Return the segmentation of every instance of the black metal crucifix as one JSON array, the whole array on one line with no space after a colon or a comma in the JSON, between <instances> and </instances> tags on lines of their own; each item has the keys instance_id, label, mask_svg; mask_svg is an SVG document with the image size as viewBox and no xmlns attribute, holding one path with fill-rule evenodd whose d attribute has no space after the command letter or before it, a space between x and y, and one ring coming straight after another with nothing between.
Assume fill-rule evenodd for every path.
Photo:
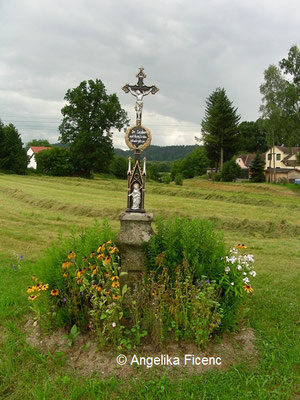
<instances>
[{"instance_id":1,"label":"black metal crucifix","mask_svg":"<svg viewBox=\"0 0 300 400\"><path fill-rule=\"evenodd\" d=\"M136 125L141 125L142 116L143 100L142 102L143 97L149 94L150 93L154 94L158 92L159 90L155 85L149 86L144 85L143 79L146 78L146 75L144 72L144 68L140 67L138 72L136 76L138 79L138 81L136 85L131 85L127 84L122 87L122 90L126 93L130 92L132 95L136 97L136 104L135 108L136 112Z\"/></svg>"}]
</instances>

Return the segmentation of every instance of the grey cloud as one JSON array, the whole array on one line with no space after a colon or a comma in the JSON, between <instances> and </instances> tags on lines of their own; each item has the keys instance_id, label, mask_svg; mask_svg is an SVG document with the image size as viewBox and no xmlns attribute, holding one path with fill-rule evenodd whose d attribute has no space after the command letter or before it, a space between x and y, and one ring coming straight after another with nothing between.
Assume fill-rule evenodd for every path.
<instances>
[{"instance_id":1,"label":"grey cloud","mask_svg":"<svg viewBox=\"0 0 300 400\"><path fill-rule=\"evenodd\" d=\"M49 134L50 138L56 137L64 95L68 89L76 86L83 80L101 78L109 92L116 92L122 104L130 111L134 120L134 98L122 92L121 87L126 83L136 83L135 75L139 66L143 65L148 76L145 82L149 84L155 83L161 90L154 96L150 95L145 98L144 105L145 109L144 124L158 125L161 120L165 123L160 126L156 144L194 143L194 135L203 117L206 97L218 86L225 88L230 99L239 110L243 120L257 119L260 101L259 86L263 79L263 71L269 64L278 62L299 37L300 7L296 1L218 0L209 1L173 0L143 2L135 0L97 0L37 1L8 0L2 2L0 8L0 108L0 117L6 122L11 122L6 116L14 116L17 122L23 116L32 121L32 130L29 124L15 123L22 135L30 138ZM39 122L42 118L52 120L49 124ZM114 138L119 144L123 136Z\"/></svg>"}]
</instances>

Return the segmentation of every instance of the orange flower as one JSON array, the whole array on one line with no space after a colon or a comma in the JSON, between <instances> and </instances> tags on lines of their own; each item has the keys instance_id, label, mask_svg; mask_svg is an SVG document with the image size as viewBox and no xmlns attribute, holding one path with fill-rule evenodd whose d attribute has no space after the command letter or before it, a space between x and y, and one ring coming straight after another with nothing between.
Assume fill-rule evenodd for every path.
<instances>
[{"instance_id":1,"label":"orange flower","mask_svg":"<svg viewBox=\"0 0 300 400\"><path fill-rule=\"evenodd\" d=\"M92 284L91 286L93 289L97 287L97 285L96 284Z\"/></svg>"},{"instance_id":2,"label":"orange flower","mask_svg":"<svg viewBox=\"0 0 300 400\"><path fill-rule=\"evenodd\" d=\"M51 290L51 295L53 296L57 296L59 293L60 292L56 289L52 289L54 290Z\"/></svg>"},{"instance_id":3,"label":"orange flower","mask_svg":"<svg viewBox=\"0 0 300 400\"><path fill-rule=\"evenodd\" d=\"M63 263L62 266L63 269L67 269L68 267L73 265L73 263L69 261L67 261Z\"/></svg>"},{"instance_id":4,"label":"orange flower","mask_svg":"<svg viewBox=\"0 0 300 400\"><path fill-rule=\"evenodd\" d=\"M91 258L95 257L95 252L93 250L90 255L90 259Z\"/></svg>"},{"instance_id":5,"label":"orange flower","mask_svg":"<svg viewBox=\"0 0 300 400\"><path fill-rule=\"evenodd\" d=\"M244 244L239 244L235 247L238 249L247 249L247 246Z\"/></svg>"},{"instance_id":6,"label":"orange flower","mask_svg":"<svg viewBox=\"0 0 300 400\"><path fill-rule=\"evenodd\" d=\"M72 259L76 258L76 253L72 251L70 251L68 255L68 259Z\"/></svg>"},{"instance_id":7,"label":"orange flower","mask_svg":"<svg viewBox=\"0 0 300 400\"><path fill-rule=\"evenodd\" d=\"M80 268L77 273L77 278L80 278L83 273L83 272Z\"/></svg>"},{"instance_id":8,"label":"orange flower","mask_svg":"<svg viewBox=\"0 0 300 400\"><path fill-rule=\"evenodd\" d=\"M119 287L120 286L119 282L115 281L112 283L112 287L115 288Z\"/></svg>"},{"instance_id":9,"label":"orange flower","mask_svg":"<svg viewBox=\"0 0 300 400\"><path fill-rule=\"evenodd\" d=\"M102 253L101 253L97 255L97 259L102 260L104 258L104 254Z\"/></svg>"},{"instance_id":10,"label":"orange flower","mask_svg":"<svg viewBox=\"0 0 300 400\"><path fill-rule=\"evenodd\" d=\"M98 286L97 285L96 289L98 292L102 290L102 287Z\"/></svg>"},{"instance_id":11,"label":"orange flower","mask_svg":"<svg viewBox=\"0 0 300 400\"><path fill-rule=\"evenodd\" d=\"M93 268L92 275L96 275L98 271L98 268L95 268L94 270Z\"/></svg>"},{"instance_id":12,"label":"orange flower","mask_svg":"<svg viewBox=\"0 0 300 400\"><path fill-rule=\"evenodd\" d=\"M84 263L88 261L87 257L85 256L84 255L83 260Z\"/></svg>"},{"instance_id":13,"label":"orange flower","mask_svg":"<svg viewBox=\"0 0 300 400\"><path fill-rule=\"evenodd\" d=\"M111 258L110 255L107 255L104 261L102 262L105 264L109 264L111 262Z\"/></svg>"},{"instance_id":14,"label":"orange flower","mask_svg":"<svg viewBox=\"0 0 300 400\"><path fill-rule=\"evenodd\" d=\"M109 278L110 274L108 273L104 273L104 277L107 278Z\"/></svg>"},{"instance_id":15,"label":"orange flower","mask_svg":"<svg viewBox=\"0 0 300 400\"><path fill-rule=\"evenodd\" d=\"M68 275L67 273L64 273L63 276L64 277L66 278Z\"/></svg>"},{"instance_id":16,"label":"orange flower","mask_svg":"<svg viewBox=\"0 0 300 400\"><path fill-rule=\"evenodd\" d=\"M118 295L114 295L112 296L113 300L117 300L121 297Z\"/></svg>"}]
</instances>

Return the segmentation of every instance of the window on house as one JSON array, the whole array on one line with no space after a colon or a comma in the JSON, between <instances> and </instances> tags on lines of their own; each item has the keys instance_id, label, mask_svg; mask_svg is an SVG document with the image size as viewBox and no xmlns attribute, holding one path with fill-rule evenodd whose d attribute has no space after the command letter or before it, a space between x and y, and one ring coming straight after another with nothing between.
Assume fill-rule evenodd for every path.
<instances>
[{"instance_id":1,"label":"window on house","mask_svg":"<svg viewBox=\"0 0 300 400\"><path fill-rule=\"evenodd\" d=\"M272 160L272 153L269 153L268 156L268 160Z\"/></svg>"},{"instance_id":2,"label":"window on house","mask_svg":"<svg viewBox=\"0 0 300 400\"><path fill-rule=\"evenodd\" d=\"M277 154L276 155L276 160L281 160L281 154L279 153Z\"/></svg>"}]
</instances>

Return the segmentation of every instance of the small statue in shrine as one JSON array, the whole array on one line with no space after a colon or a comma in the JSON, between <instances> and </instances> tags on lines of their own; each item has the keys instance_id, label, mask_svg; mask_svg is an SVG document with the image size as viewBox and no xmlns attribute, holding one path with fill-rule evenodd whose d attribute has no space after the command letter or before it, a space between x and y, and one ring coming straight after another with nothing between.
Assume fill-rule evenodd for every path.
<instances>
[{"instance_id":1,"label":"small statue in shrine","mask_svg":"<svg viewBox=\"0 0 300 400\"><path fill-rule=\"evenodd\" d=\"M138 210L140 207L141 198L141 194L140 187L138 183L135 183L133 186L133 190L128 196L130 197L131 195L132 199L132 205L131 209L134 210Z\"/></svg>"}]
</instances>

